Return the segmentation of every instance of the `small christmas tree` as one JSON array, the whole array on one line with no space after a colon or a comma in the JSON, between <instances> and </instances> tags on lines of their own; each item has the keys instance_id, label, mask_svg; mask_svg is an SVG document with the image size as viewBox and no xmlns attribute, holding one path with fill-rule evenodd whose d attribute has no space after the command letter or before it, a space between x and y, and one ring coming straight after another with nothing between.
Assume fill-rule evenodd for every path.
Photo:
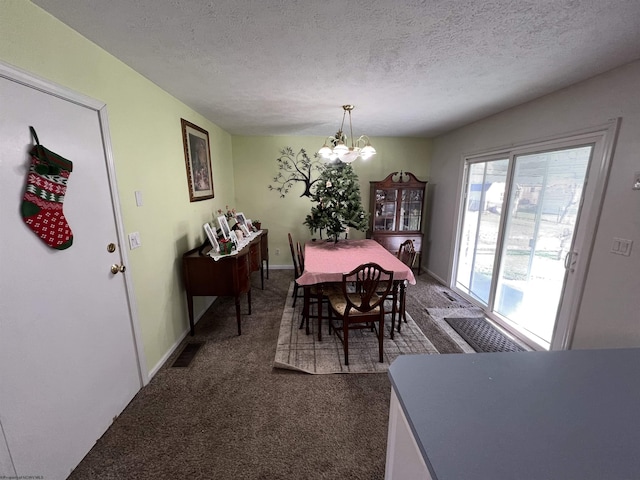
<instances>
[{"instance_id":1,"label":"small christmas tree","mask_svg":"<svg viewBox=\"0 0 640 480\"><path fill-rule=\"evenodd\" d=\"M318 204L311 208L311 213L307 216L304 222L311 232L326 230L327 236L337 242L339 235L345 232L348 227L361 231L365 231L368 225L368 215L362 207L358 178L350 165L339 162L334 165L327 165L321 174L315 186L312 199Z\"/></svg>"}]
</instances>

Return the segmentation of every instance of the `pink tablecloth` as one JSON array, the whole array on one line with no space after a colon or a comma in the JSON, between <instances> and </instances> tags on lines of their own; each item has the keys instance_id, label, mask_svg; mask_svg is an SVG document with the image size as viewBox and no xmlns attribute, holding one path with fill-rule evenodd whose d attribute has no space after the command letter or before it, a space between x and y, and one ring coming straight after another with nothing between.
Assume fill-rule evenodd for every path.
<instances>
[{"instance_id":1,"label":"pink tablecloth","mask_svg":"<svg viewBox=\"0 0 640 480\"><path fill-rule=\"evenodd\" d=\"M298 285L311 285L328 282L342 282L342 274L349 272L362 264L372 262L377 263L383 268L394 272L394 280L406 280L411 284L416 284L412 270L374 240L364 239L366 240L341 240L336 243L323 241L309 242L305 243L305 267L303 273L297 280Z\"/></svg>"}]
</instances>

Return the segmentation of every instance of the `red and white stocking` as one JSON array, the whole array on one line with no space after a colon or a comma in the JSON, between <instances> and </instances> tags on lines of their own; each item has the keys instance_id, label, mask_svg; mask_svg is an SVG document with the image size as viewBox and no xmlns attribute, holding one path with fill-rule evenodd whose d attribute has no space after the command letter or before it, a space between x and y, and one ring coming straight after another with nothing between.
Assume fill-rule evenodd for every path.
<instances>
[{"instance_id":1,"label":"red and white stocking","mask_svg":"<svg viewBox=\"0 0 640 480\"><path fill-rule=\"evenodd\" d=\"M31 150L31 161L26 188L21 207L22 217L27 226L49 246L59 250L69 248L73 242L73 235L63 212L63 204L67 187L67 182L73 167L71 162L50 151L38 144Z\"/></svg>"}]
</instances>

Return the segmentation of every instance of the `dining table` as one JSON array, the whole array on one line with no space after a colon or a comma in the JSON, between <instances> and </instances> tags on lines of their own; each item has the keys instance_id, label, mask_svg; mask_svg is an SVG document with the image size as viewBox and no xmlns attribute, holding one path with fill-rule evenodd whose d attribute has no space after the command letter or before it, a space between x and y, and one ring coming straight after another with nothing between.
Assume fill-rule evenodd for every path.
<instances>
[{"instance_id":1,"label":"dining table","mask_svg":"<svg viewBox=\"0 0 640 480\"><path fill-rule=\"evenodd\" d=\"M352 239L335 241L313 240L306 242L304 248L304 269L296 282L305 289L305 295L308 295L309 287L316 286L318 301L318 340L322 341L322 316L321 301L325 285L342 282L343 274L350 272L362 264L375 263L384 269L393 271L393 305L392 315L395 320L398 289L405 289L405 281L409 284L415 285L416 281L412 269L374 240L368 239ZM308 302L305 302L305 309L308 308ZM393 339L393 326L390 333ZM310 314L306 310L305 315Z\"/></svg>"}]
</instances>

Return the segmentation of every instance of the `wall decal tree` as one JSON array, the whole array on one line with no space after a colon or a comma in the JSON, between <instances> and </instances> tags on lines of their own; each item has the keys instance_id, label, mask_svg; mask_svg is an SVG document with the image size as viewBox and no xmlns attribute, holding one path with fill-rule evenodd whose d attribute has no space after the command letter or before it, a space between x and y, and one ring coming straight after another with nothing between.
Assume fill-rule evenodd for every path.
<instances>
[{"instance_id":1,"label":"wall decal tree","mask_svg":"<svg viewBox=\"0 0 640 480\"><path fill-rule=\"evenodd\" d=\"M324 166L317 153L314 154L312 160L307 154L305 149L301 149L296 155L291 147L287 146L280 150L280 156L277 160L279 172L273 179L273 185L268 186L269 190L273 190L279 193L282 199L290 192L294 182L302 182L305 186L304 190L300 196L312 197L311 189L318 180L319 176L314 179L314 175L319 173L323 170Z\"/></svg>"}]
</instances>

